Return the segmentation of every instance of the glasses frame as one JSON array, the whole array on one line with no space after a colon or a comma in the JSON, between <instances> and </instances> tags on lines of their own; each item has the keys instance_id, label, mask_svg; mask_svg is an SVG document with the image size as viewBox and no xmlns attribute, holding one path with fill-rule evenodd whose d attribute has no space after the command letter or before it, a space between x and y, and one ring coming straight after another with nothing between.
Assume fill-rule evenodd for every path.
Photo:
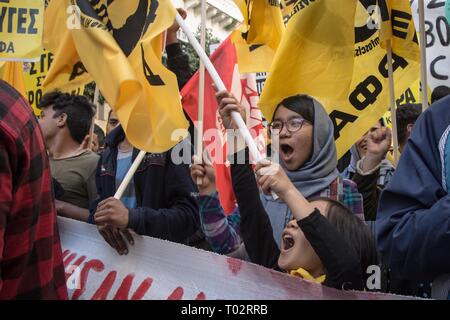
<instances>
[{"instance_id":1,"label":"glasses frame","mask_svg":"<svg viewBox=\"0 0 450 320\"><path fill-rule=\"evenodd\" d=\"M279 132L280 134L285 126L286 126L287 131L292 134L301 130L305 123L311 124L310 123L310 122L303 118L299 117L295 117L286 121L282 121L276 120L278 121L272 121L268 126L269 133L272 133L274 130L278 130L278 134ZM293 120L301 120L301 124L298 129L292 130L289 129L288 122L292 121ZM281 122L281 127L279 130L277 129L273 129L272 126L274 122Z\"/></svg>"}]
</instances>

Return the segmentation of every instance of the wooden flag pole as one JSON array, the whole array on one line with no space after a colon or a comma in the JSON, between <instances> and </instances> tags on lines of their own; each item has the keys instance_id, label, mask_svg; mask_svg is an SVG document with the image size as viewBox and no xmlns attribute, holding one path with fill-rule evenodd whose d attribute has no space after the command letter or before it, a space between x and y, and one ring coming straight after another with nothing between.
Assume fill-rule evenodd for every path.
<instances>
[{"instance_id":1,"label":"wooden flag pole","mask_svg":"<svg viewBox=\"0 0 450 320\"><path fill-rule=\"evenodd\" d=\"M391 40L387 40L387 56L388 68L390 95L390 106L392 125L392 134L393 138L394 156L395 166L398 164L399 158L398 140L397 129L396 113L395 92L393 72L392 51Z\"/></svg>"},{"instance_id":2,"label":"wooden flag pole","mask_svg":"<svg viewBox=\"0 0 450 320\"><path fill-rule=\"evenodd\" d=\"M205 77L205 67L204 63L200 60L199 73L199 93L198 110L197 131L197 135L195 141L196 148L197 162L202 163L203 159L203 138L204 104L204 99ZM206 0L201 0L201 46L203 50L205 50L206 44ZM203 181L201 177L197 177L196 185L201 185Z\"/></svg>"},{"instance_id":3,"label":"wooden flag pole","mask_svg":"<svg viewBox=\"0 0 450 320\"><path fill-rule=\"evenodd\" d=\"M425 23L424 0L419 0L418 4L419 12L419 21L420 43L421 69L421 81L422 103L422 110L425 111L428 107L428 89L427 70L426 47Z\"/></svg>"},{"instance_id":4,"label":"wooden flag pole","mask_svg":"<svg viewBox=\"0 0 450 320\"><path fill-rule=\"evenodd\" d=\"M95 124L95 116L94 114L91 125L89 133L88 146L86 147L90 150L92 145L94 132ZM96 108L96 113L98 109L99 95L100 93L98 85L96 84L94 95L93 104L94 104Z\"/></svg>"}]
</instances>

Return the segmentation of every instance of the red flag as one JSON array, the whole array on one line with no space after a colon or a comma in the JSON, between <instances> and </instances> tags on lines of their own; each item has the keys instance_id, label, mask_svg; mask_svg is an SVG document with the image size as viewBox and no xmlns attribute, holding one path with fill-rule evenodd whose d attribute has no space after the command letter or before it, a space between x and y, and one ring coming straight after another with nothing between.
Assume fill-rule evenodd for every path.
<instances>
[{"instance_id":1,"label":"red flag","mask_svg":"<svg viewBox=\"0 0 450 320\"><path fill-rule=\"evenodd\" d=\"M263 133L262 118L261 113L257 105L259 99L256 87L256 79L254 74L249 74L241 75L238 70L236 48L228 37L214 52L210 58L213 64L224 83L226 88L247 108L247 125L257 145L260 152L265 152L265 139ZM225 129L222 125L214 90L212 86L213 82L209 74L205 71L205 86L203 130L204 130L203 141L204 146L210 157L214 165L216 180L216 186L219 193L220 202L226 214L230 214L233 210L236 202L232 187L229 165L226 160L226 140ZM186 112L194 123L196 124L198 116L199 73L198 70L181 91L183 107Z\"/></svg>"}]
</instances>

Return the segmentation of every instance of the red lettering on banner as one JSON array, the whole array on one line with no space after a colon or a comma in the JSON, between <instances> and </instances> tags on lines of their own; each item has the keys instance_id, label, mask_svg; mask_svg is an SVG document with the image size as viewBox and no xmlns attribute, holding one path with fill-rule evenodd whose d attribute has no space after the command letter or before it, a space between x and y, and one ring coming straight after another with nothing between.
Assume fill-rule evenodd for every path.
<instances>
[{"instance_id":1,"label":"red lettering on banner","mask_svg":"<svg viewBox=\"0 0 450 320\"><path fill-rule=\"evenodd\" d=\"M241 269L242 265L242 260L237 259L230 257L228 257L227 260L228 267L230 271L231 271L233 275L237 275Z\"/></svg>"},{"instance_id":2,"label":"red lettering on banner","mask_svg":"<svg viewBox=\"0 0 450 320\"><path fill-rule=\"evenodd\" d=\"M64 260L64 265L66 269L68 266L77 255L76 253L72 253Z\"/></svg>"},{"instance_id":3,"label":"red lettering on banner","mask_svg":"<svg viewBox=\"0 0 450 320\"><path fill-rule=\"evenodd\" d=\"M171 294L168 298L167 300L181 300L183 296L184 292L183 288L179 287L177 287Z\"/></svg>"},{"instance_id":4,"label":"red lettering on banner","mask_svg":"<svg viewBox=\"0 0 450 320\"><path fill-rule=\"evenodd\" d=\"M135 276L135 275L136 274L132 273L125 277L116 294L113 299L114 300L130 300L129 295L132 283ZM144 296L150 287L153 281L154 280L150 278L146 278L140 285L135 292L131 298L131 300L141 300Z\"/></svg>"},{"instance_id":5,"label":"red lettering on banner","mask_svg":"<svg viewBox=\"0 0 450 320\"><path fill-rule=\"evenodd\" d=\"M64 249L64 253L63 251L62 255L63 261L64 259L70 252L70 251L66 249L65 251Z\"/></svg>"},{"instance_id":6,"label":"red lettering on banner","mask_svg":"<svg viewBox=\"0 0 450 320\"><path fill-rule=\"evenodd\" d=\"M115 280L117 275L117 271L111 271L104 280L100 286L91 298L91 300L106 300L109 293L110 292Z\"/></svg>"},{"instance_id":7,"label":"red lettering on banner","mask_svg":"<svg viewBox=\"0 0 450 320\"><path fill-rule=\"evenodd\" d=\"M196 300L205 300L206 298L204 293L202 292L200 292L195 299Z\"/></svg>"},{"instance_id":8,"label":"red lettering on banner","mask_svg":"<svg viewBox=\"0 0 450 320\"><path fill-rule=\"evenodd\" d=\"M86 284L89 271L92 269L98 272L100 272L104 270L104 265L101 261L96 259L92 259L87 262L86 263L83 267L80 274L80 288L75 290L73 296L72 295L72 300L78 300L78 299L84 292L86 288Z\"/></svg>"},{"instance_id":9,"label":"red lettering on banner","mask_svg":"<svg viewBox=\"0 0 450 320\"><path fill-rule=\"evenodd\" d=\"M135 273L131 273L126 275L113 298L113 300L142 300L149 290L153 282L153 278L145 278L139 285L129 299L132 284L135 277ZM88 276L91 269L97 272L101 272L104 271L105 267L104 263L97 259L88 260L81 268L80 277L80 287L74 291L71 300L77 300L85 293L88 280ZM113 286L116 281L118 272L114 270L109 272L98 288L89 300L106 300ZM71 266L70 263L77 257L77 253L71 252L69 250L65 250L62 254L66 257L64 261L65 268L69 270L69 272L66 271L66 279L68 279L77 268L86 261L86 256L80 256ZM184 294L184 290L182 287L178 287L169 295L168 300L181 300ZM240 260L230 258L229 266L233 273L237 273L240 269L241 265ZM206 296L204 292L199 292L194 300L205 300Z\"/></svg>"}]
</instances>

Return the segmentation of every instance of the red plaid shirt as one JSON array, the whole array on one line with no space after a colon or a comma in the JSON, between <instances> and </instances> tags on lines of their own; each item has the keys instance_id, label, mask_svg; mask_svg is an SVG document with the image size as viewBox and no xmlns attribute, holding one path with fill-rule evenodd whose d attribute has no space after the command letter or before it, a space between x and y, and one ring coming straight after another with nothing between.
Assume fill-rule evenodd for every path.
<instances>
[{"instance_id":1,"label":"red plaid shirt","mask_svg":"<svg viewBox=\"0 0 450 320\"><path fill-rule=\"evenodd\" d=\"M48 159L41 131L30 107L17 91L0 79L0 299L67 299L67 291L60 243Z\"/></svg>"}]
</instances>

